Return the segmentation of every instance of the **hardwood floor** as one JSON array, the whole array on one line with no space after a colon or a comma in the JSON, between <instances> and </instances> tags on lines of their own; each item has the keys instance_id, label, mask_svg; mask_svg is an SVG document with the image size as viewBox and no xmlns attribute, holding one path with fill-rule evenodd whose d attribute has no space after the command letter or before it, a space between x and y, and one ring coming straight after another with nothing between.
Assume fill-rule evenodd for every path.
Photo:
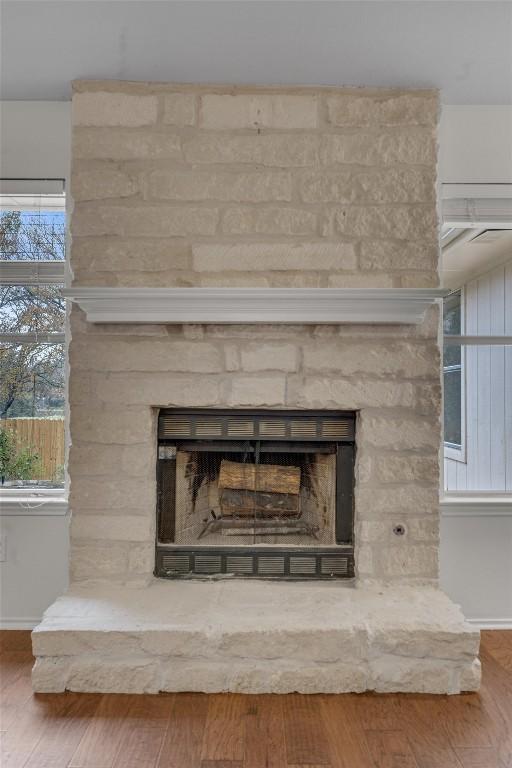
<instances>
[{"instance_id":1,"label":"hardwood floor","mask_svg":"<svg viewBox=\"0 0 512 768\"><path fill-rule=\"evenodd\" d=\"M512 631L482 632L483 685L480 693L449 697L425 695L317 695L311 696L167 694L152 696L81 694L33 695L30 684L31 654L30 632L0 631L0 734L3 768L512 768Z\"/></svg>"}]
</instances>

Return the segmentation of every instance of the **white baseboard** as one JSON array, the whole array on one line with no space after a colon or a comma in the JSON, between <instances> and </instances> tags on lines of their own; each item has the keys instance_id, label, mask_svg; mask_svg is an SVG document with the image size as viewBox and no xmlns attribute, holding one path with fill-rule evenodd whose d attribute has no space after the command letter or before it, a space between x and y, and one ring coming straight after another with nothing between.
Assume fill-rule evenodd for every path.
<instances>
[{"instance_id":1,"label":"white baseboard","mask_svg":"<svg viewBox=\"0 0 512 768\"><path fill-rule=\"evenodd\" d=\"M33 630L41 621L41 617L37 618L0 618L0 630Z\"/></svg>"},{"instance_id":2,"label":"white baseboard","mask_svg":"<svg viewBox=\"0 0 512 768\"><path fill-rule=\"evenodd\" d=\"M485 630L512 630L512 618L499 618L495 619L467 619L468 622L475 625L480 629Z\"/></svg>"}]
</instances>

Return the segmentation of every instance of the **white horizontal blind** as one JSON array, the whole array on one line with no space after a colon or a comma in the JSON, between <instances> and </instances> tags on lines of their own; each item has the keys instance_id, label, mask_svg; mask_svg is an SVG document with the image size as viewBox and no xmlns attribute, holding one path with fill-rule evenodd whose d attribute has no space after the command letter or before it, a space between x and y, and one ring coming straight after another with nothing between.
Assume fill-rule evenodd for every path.
<instances>
[{"instance_id":1,"label":"white horizontal blind","mask_svg":"<svg viewBox=\"0 0 512 768\"><path fill-rule=\"evenodd\" d=\"M64 284L65 268L65 261L10 261L0 260L0 285L28 285L32 286L39 285Z\"/></svg>"},{"instance_id":2,"label":"white horizontal blind","mask_svg":"<svg viewBox=\"0 0 512 768\"><path fill-rule=\"evenodd\" d=\"M506 197L497 198L475 197L448 198L442 201L442 213L443 223L445 227L463 228L467 227L481 229L488 228L512 228L512 198Z\"/></svg>"}]
</instances>

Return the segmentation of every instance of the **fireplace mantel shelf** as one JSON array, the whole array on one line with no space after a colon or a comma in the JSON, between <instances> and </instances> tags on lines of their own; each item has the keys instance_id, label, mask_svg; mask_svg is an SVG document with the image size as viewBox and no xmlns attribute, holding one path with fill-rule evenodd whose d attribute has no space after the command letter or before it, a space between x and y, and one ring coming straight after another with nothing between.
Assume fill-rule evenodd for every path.
<instances>
[{"instance_id":1,"label":"fireplace mantel shelf","mask_svg":"<svg viewBox=\"0 0 512 768\"><path fill-rule=\"evenodd\" d=\"M343 323L394 324L417 324L421 322L428 307L449 292L441 289L380 289L338 288L332 289L312 288L160 288L78 287L63 290L63 295L81 307L89 323L216 323L222 324L253 323L339 324Z\"/></svg>"}]
</instances>

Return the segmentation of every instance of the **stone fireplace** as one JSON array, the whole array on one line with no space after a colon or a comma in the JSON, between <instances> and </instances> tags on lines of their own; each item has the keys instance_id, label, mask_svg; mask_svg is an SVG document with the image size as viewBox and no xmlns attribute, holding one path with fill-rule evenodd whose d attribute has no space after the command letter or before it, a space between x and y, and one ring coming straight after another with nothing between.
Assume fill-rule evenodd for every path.
<instances>
[{"instance_id":1,"label":"stone fireplace","mask_svg":"<svg viewBox=\"0 0 512 768\"><path fill-rule=\"evenodd\" d=\"M454 693L479 687L478 634L438 587L438 513L441 394L439 343L436 171L437 94L431 91L300 88L243 88L111 82L77 82L74 87L71 252L70 432L71 588L48 611L33 635L35 690L145 691L178 690L305 691L394 690ZM312 299L347 310L311 311ZM258 295L275 310L247 310ZM429 296L431 307L413 312L410 304ZM212 300L226 304L225 314L205 310ZM297 302L291 315L283 310L289 300Z\"/></svg>"}]
</instances>

